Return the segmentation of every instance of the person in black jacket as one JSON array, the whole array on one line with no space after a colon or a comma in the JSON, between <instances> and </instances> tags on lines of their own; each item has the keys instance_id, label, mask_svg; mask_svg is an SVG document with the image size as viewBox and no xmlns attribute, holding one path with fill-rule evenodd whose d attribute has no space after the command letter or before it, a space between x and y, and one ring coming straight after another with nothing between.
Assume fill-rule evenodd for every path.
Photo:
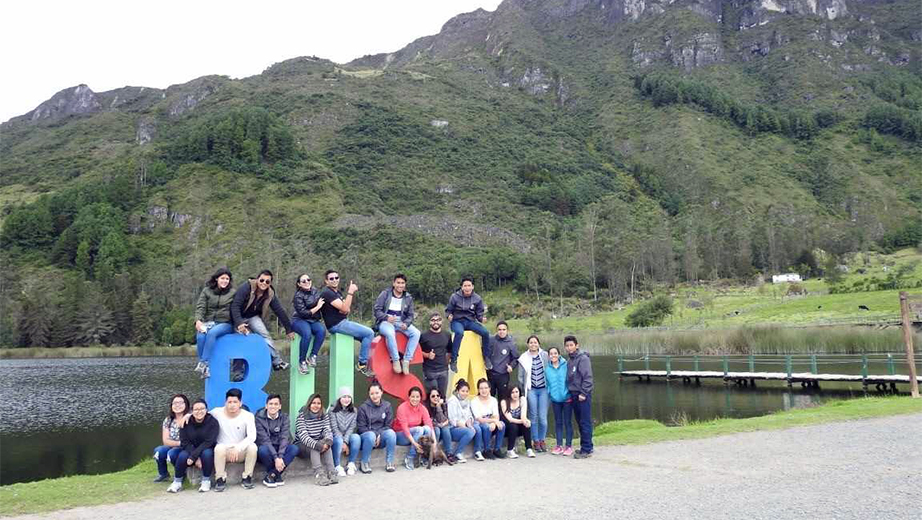
<instances>
[{"instance_id":1,"label":"person in black jacket","mask_svg":"<svg viewBox=\"0 0 922 520\"><path fill-rule=\"evenodd\" d=\"M286 370L290 365L279 357L270 334L262 318L270 308L282 323L286 330L288 339L293 339L294 333L288 315L280 303L272 287L273 273L268 270L264 270L254 279L250 279L239 287L235 294L231 309L232 319L237 332L244 334L255 332L264 338L269 349L274 370Z\"/></svg>"},{"instance_id":2,"label":"person in black jacket","mask_svg":"<svg viewBox=\"0 0 922 520\"><path fill-rule=\"evenodd\" d=\"M268 487L273 488L284 484L283 473L299 453L299 447L290 443L290 420L288 415L281 411L281 397L277 394L270 394L267 399L265 408L260 409L255 415L255 422L257 435L256 444L258 448L257 457L265 468L266 474L263 480L263 484Z\"/></svg>"},{"instance_id":3,"label":"person in black jacket","mask_svg":"<svg viewBox=\"0 0 922 520\"><path fill-rule=\"evenodd\" d=\"M292 324L295 332L300 336L299 351L299 372L306 375L310 372L310 368L316 366L316 359L325 338L326 330L321 320L320 310L325 302L317 288L313 287L311 277L307 274L301 274L296 283L296 292L293 298L294 314ZM308 349L311 345L311 338L313 338L313 343L308 356Z\"/></svg>"},{"instance_id":4,"label":"person in black jacket","mask_svg":"<svg viewBox=\"0 0 922 520\"><path fill-rule=\"evenodd\" d=\"M195 465L201 469L203 475L199 492L211 491L211 478L214 468L214 450L220 429L218 421L207 412L207 404L204 400L200 399L193 403L191 416L180 431L181 451L173 462L175 467L174 480L166 491L173 493L183 490L182 484L186 474L188 467Z\"/></svg>"}]
</instances>

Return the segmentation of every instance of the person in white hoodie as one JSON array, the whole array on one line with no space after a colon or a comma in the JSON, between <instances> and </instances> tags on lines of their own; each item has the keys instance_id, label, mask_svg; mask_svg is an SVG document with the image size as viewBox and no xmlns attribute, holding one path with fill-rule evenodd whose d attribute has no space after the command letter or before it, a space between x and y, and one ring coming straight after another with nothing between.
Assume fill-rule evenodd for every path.
<instances>
[{"instance_id":1,"label":"person in white hoodie","mask_svg":"<svg viewBox=\"0 0 922 520\"><path fill-rule=\"evenodd\" d=\"M531 437L536 452L546 452L546 437L548 426L547 416L549 404L549 397L547 384L546 371L549 360L547 352L541 348L538 336L532 335L526 341L528 348L518 359L519 368L518 375L519 386L523 389L527 404L528 418L531 423Z\"/></svg>"},{"instance_id":2,"label":"person in white hoodie","mask_svg":"<svg viewBox=\"0 0 922 520\"><path fill-rule=\"evenodd\" d=\"M451 439L458 442L452 454L460 464L466 462L463 452L465 447L475 438L476 433L474 417L471 411L469 398L470 388L468 383L462 378L456 384L455 391L447 401L447 411L451 428ZM478 452L481 448L475 448Z\"/></svg>"},{"instance_id":3,"label":"person in white hoodie","mask_svg":"<svg viewBox=\"0 0 922 520\"><path fill-rule=\"evenodd\" d=\"M254 487L252 480L253 473L257 460L258 449L255 443L257 436L254 414L242 408L242 391L233 387L226 392L225 406L213 409L210 413L219 422L220 430L214 452L215 458L214 462L216 479L214 491L221 492L225 490L227 477L226 463L244 462L244 467L241 484L246 490Z\"/></svg>"}]
</instances>

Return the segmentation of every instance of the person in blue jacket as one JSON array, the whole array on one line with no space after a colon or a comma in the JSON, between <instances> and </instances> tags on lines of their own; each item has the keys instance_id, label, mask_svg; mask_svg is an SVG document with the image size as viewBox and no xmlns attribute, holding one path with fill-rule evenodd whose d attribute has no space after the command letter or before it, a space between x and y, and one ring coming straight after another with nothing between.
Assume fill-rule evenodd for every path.
<instances>
[{"instance_id":1,"label":"person in blue jacket","mask_svg":"<svg viewBox=\"0 0 922 520\"><path fill-rule=\"evenodd\" d=\"M572 401L567 386L568 364L566 360L562 358L558 347L550 347L548 351L549 361L546 368L547 385L555 419L556 446L550 454L573 456L572 442L573 436L572 411Z\"/></svg>"}]
</instances>

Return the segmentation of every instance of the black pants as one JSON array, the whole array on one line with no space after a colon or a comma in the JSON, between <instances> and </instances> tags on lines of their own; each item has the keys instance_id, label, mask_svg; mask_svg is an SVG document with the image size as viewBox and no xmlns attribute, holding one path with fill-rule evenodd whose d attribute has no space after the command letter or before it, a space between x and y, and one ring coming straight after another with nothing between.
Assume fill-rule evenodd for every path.
<instances>
[{"instance_id":1,"label":"black pants","mask_svg":"<svg viewBox=\"0 0 922 520\"><path fill-rule=\"evenodd\" d=\"M510 379L509 373L496 373L492 371L488 371L487 375L491 386L491 394L499 400L506 398Z\"/></svg>"},{"instance_id":2,"label":"black pants","mask_svg":"<svg viewBox=\"0 0 922 520\"><path fill-rule=\"evenodd\" d=\"M514 450L518 436L522 436L524 439L526 449L532 449L530 428L526 428L524 424L511 423L504 421L506 425L506 430L507 450Z\"/></svg>"},{"instance_id":3,"label":"black pants","mask_svg":"<svg viewBox=\"0 0 922 520\"><path fill-rule=\"evenodd\" d=\"M427 397L429 392L434 387L438 389L443 400L447 400L449 389L448 390L449 373L447 368L443 371L432 372L423 370L424 376L424 384Z\"/></svg>"}]
</instances>

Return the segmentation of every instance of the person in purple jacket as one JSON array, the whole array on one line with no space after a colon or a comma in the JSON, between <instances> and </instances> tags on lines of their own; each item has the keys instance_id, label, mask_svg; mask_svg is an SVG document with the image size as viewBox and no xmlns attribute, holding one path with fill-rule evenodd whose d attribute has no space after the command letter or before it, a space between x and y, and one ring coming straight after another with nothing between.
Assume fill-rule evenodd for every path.
<instances>
[{"instance_id":1,"label":"person in purple jacket","mask_svg":"<svg viewBox=\"0 0 922 520\"><path fill-rule=\"evenodd\" d=\"M569 335L564 338L564 345L569 355L569 370L567 374L567 386L571 396L573 411L580 433L580 450L573 454L575 459L591 458L593 450L592 434L593 426L591 415L591 399L593 388L593 377L591 363L589 355L579 350L579 346L576 336Z\"/></svg>"}]
</instances>

